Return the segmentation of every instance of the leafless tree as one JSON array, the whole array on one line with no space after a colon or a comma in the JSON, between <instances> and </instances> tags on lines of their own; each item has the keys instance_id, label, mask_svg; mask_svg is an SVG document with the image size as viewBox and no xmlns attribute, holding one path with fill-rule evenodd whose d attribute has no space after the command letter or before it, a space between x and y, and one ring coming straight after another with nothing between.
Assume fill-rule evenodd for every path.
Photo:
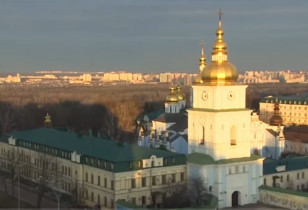
<instances>
[{"instance_id":1,"label":"leafless tree","mask_svg":"<svg viewBox=\"0 0 308 210\"><path fill-rule=\"evenodd\" d=\"M6 133L10 131L14 124L14 111L12 105L8 103L1 103L0 106L0 117L1 133Z\"/></svg>"},{"instance_id":2,"label":"leafless tree","mask_svg":"<svg viewBox=\"0 0 308 210\"><path fill-rule=\"evenodd\" d=\"M56 189L60 189L62 179L61 179L59 163L57 160L57 158L44 153L39 153L38 157L35 161L36 167L37 165L37 172L36 170L37 176L37 207L40 208L42 199L46 192L50 191L51 189L54 193L59 202L61 195L60 191Z\"/></svg>"},{"instance_id":3,"label":"leafless tree","mask_svg":"<svg viewBox=\"0 0 308 210\"><path fill-rule=\"evenodd\" d=\"M190 196L192 205L197 206L201 206L201 205L206 203L208 199L208 190L205 184L205 182L203 178L201 177L193 177L189 179L188 190L188 192Z\"/></svg>"},{"instance_id":4,"label":"leafless tree","mask_svg":"<svg viewBox=\"0 0 308 210\"><path fill-rule=\"evenodd\" d=\"M8 166L8 170L9 178L11 182L11 190L13 196L15 193L15 184L16 180L20 174L20 166L21 158L23 154L21 151L19 151L17 147L12 147L12 148L8 150L7 154Z\"/></svg>"}]
</instances>

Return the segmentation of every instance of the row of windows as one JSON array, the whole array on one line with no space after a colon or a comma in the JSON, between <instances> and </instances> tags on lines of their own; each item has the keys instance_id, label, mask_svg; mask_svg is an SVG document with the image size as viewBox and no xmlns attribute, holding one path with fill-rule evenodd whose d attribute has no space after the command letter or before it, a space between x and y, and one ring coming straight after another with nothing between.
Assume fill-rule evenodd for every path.
<instances>
[{"instance_id":1,"label":"row of windows","mask_svg":"<svg viewBox=\"0 0 308 210\"><path fill-rule=\"evenodd\" d=\"M89 200L99 205L102 205L106 207L114 208L114 200L112 199L110 199L110 203L108 203L108 200L106 196L105 195L103 200L101 200L101 196L102 195L98 194L95 196L94 192L89 193L88 189L85 189L84 196L86 200Z\"/></svg>"},{"instance_id":2,"label":"row of windows","mask_svg":"<svg viewBox=\"0 0 308 210\"><path fill-rule=\"evenodd\" d=\"M94 179L94 175L92 173L89 178L89 175L86 171L85 176L85 182L87 182L93 184L97 184L99 186L101 186L101 177L99 176L97 176L96 181L96 183L95 183ZM107 182L108 182L106 177L104 178L103 187L108 188ZM112 189L113 191L114 187L114 180L110 180L110 189Z\"/></svg>"},{"instance_id":3,"label":"row of windows","mask_svg":"<svg viewBox=\"0 0 308 210\"><path fill-rule=\"evenodd\" d=\"M71 153L66 151L61 150L54 148L43 145L38 144L30 142L23 140L19 140L18 142L20 146L30 149L33 149L40 152L42 151L48 154L54 155L56 156L70 160L71 158Z\"/></svg>"},{"instance_id":4,"label":"row of windows","mask_svg":"<svg viewBox=\"0 0 308 210\"><path fill-rule=\"evenodd\" d=\"M174 173L170 175L172 176L162 175L161 176L161 183L162 185L172 183L177 183L176 174ZM157 185L159 180L158 176L152 176L151 179L151 185L153 186ZM142 177L141 180L141 187L147 187L147 177ZM137 179L132 179L131 182L131 188L135 188L137 187L136 180ZM180 175L180 182L183 182L185 178L184 172L181 172Z\"/></svg>"},{"instance_id":5,"label":"row of windows","mask_svg":"<svg viewBox=\"0 0 308 210\"><path fill-rule=\"evenodd\" d=\"M301 172L297 172L296 178L298 179L296 180L305 179L305 172L299 173ZM284 182L284 176L282 175L279 177L277 178L280 178L280 182ZM289 174L287 174L286 179L287 183L288 182L290 181L290 177ZM265 177L264 179L264 185L268 184L267 183L267 179Z\"/></svg>"},{"instance_id":6,"label":"row of windows","mask_svg":"<svg viewBox=\"0 0 308 210\"><path fill-rule=\"evenodd\" d=\"M237 166L231 167L229 167L229 171L228 172L229 174L240 173L245 173L246 171L246 166L245 165L241 166L235 165ZM241 167L241 171L240 169Z\"/></svg>"},{"instance_id":7,"label":"row of windows","mask_svg":"<svg viewBox=\"0 0 308 210\"><path fill-rule=\"evenodd\" d=\"M109 170L113 170L114 168L114 164L106 161L103 161L99 159L89 157L85 156L84 159L84 163L88 165L96 167L105 169Z\"/></svg>"}]
</instances>

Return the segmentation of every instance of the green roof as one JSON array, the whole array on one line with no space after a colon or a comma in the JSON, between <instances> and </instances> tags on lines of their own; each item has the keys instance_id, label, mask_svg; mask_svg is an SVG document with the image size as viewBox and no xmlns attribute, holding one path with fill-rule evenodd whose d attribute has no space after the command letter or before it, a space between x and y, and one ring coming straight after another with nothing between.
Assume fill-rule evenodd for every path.
<instances>
[{"instance_id":1,"label":"green roof","mask_svg":"<svg viewBox=\"0 0 308 210\"><path fill-rule=\"evenodd\" d=\"M243 108L226 109L213 109L197 108L189 108L191 109L187 109L187 111L197 111L212 112L227 112L242 111L252 111L251 109Z\"/></svg>"},{"instance_id":2,"label":"green roof","mask_svg":"<svg viewBox=\"0 0 308 210\"><path fill-rule=\"evenodd\" d=\"M252 161L257 160L262 158L261 156L253 155L250 156L252 157L233 158L229 159L224 159L216 161L210 156L206 154L198 153L192 153L187 156L187 162L201 165L220 164L224 164L240 162Z\"/></svg>"},{"instance_id":3,"label":"green roof","mask_svg":"<svg viewBox=\"0 0 308 210\"><path fill-rule=\"evenodd\" d=\"M41 128L37 129L23 131L20 131L7 134L7 136L11 136L19 141L24 140L29 142L38 144L71 152L75 151L79 154L100 159L106 160L112 162L120 162L135 161L143 159L147 159L154 155L157 157L161 157L165 158L170 157L180 157L185 159L185 155L180 154L162 150L140 147L135 144L126 144L118 143L114 141L108 139L104 139L96 137L83 136L72 132L63 131L55 129L47 128Z\"/></svg>"},{"instance_id":4,"label":"green roof","mask_svg":"<svg viewBox=\"0 0 308 210\"><path fill-rule=\"evenodd\" d=\"M276 167L281 166L286 166L286 170L281 172L283 172L296 170L307 169L308 167L308 156L298 156L294 157L291 157L280 160L269 159L265 159L263 163L263 174L265 175L270 174L277 173L276 168Z\"/></svg>"},{"instance_id":5,"label":"green roof","mask_svg":"<svg viewBox=\"0 0 308 210\"><path fill-rule=\"evenodd\" d=\"M270 103L275 103L276 99L277 97L279 102L279 103L286 104L294 104L294 101L297 104L299 104L300 101L302 105L304 104L308 104L308 93L302 93L300 94L292 95L288 95L284 96L282 95L275 97L277 96L267 96L262 99L261 102Z\"/></svg>"},{"instance_id":6,"label":"green roof","mask_svg":"<svg viewBox=\"0 0 308 210\"><path fill-rule=\"evenodd\" d=\"M259 187L259 189L267 190L271 191L276 192L287 194L295 195L297 196L308 197L308 193L306 192L300 191L296 191L288 189L281 188L275 187L271 187L262 185L262 186Z\"/></svg>"},{"instance_id":7,"label":"green roof","mask_svg":"<svg viewBox=\"0 0 308 210\"><path fill-rule=\"evenodd\" d=\"M199 153L192 153L187 156L187 162L193 163L201 165L204 165L215 164L215 162L211 156L205 154Z\"/></svg>"}]
</instances>

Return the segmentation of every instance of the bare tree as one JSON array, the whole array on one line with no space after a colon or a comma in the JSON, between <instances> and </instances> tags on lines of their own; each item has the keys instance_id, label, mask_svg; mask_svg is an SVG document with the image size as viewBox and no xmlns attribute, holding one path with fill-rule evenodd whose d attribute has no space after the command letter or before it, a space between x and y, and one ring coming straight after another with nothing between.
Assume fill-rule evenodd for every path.
<instances>
[{"instance_id":1,"label":"bare tree","mask_svg":"<svg viewBox=\"0 0 308 210\"><path fill-rule=\"evenodd\" d=\"M60 188L62 181L59 169L60 169L59 164L56 157L53 157L47 154L43 153L39 153L38 158L36 158L35 163L37 167L37 207L40 208L42 199L46 192L47 192L51 189L58 201L58 206L59 204L62 193L58 190Z\"/></svg>"},{"instance_id":2,"label":"bare tree","mask_svg":"<svg viewBox=\"0 0 308 210\"><path fill-rule=\"evenodd\" d=\"M21 151L19 151L17 147L13 147L9 150L8 151L7 156L8 164L8 168L9 178L11 182L11 191L13 196L15 193L15 184L16 180L19 175L20 171L20 163L22 155L23 155Z\"/></svg>"},{"instance_id":3,"label":"bare tree","mask_svg":"<svg viewBox=\"0 0 308 210\"><path fill-rule=\"evenodd\" d=\"M192 177L194 178L190 178L188 186L188 192L190 196L192 205L196 206L200 206L204 204L208 201L208 190L205 184L205 182L203 178L201 177Z\"/></svg>"},{"instance_id":4,"label":"bare tree","mask_svg":"<svg viewBox=\"0 0 308 210\"><path fill-rule=\"evenodd\" d=\"M1 133L6 133L10 131L14 124L14 111L12 105L8 103L1 103L0 106L0 117Z\"/></svg>"}]
</instances>

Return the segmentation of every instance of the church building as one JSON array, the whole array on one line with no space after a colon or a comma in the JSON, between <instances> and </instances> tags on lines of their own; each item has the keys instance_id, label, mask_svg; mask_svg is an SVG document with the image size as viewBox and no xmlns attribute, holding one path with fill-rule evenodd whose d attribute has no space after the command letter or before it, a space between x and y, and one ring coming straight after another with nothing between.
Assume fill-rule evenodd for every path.
<instances>
[{"instance_id":1,"label":"church building","mask_svg":"<svg viewBox=\"0 0 308 210\"><path fill-rule=\"evenodd\" d=\"M187 110L188 114L188 156L187 165L188 175L191 179L200 177L211 194L215 195L218 199L218 208L230 207L237 205L244 205L250 203L256 203L259 198L258 188L262 183L263 157L251 154L250 142L251 136L250 123L252 110L246 108L246 85L237 84L238 73L236 67L228 61L228 56L227 45L223 38L224 32L221 19L221 12L219 12L219 24L216 33L217 38L213 46L212 53L212 60L210 64L204 65L204 69L200 69L199 74L195 82L192 86L192 107Z\"/></svg>"}]
</instances>

